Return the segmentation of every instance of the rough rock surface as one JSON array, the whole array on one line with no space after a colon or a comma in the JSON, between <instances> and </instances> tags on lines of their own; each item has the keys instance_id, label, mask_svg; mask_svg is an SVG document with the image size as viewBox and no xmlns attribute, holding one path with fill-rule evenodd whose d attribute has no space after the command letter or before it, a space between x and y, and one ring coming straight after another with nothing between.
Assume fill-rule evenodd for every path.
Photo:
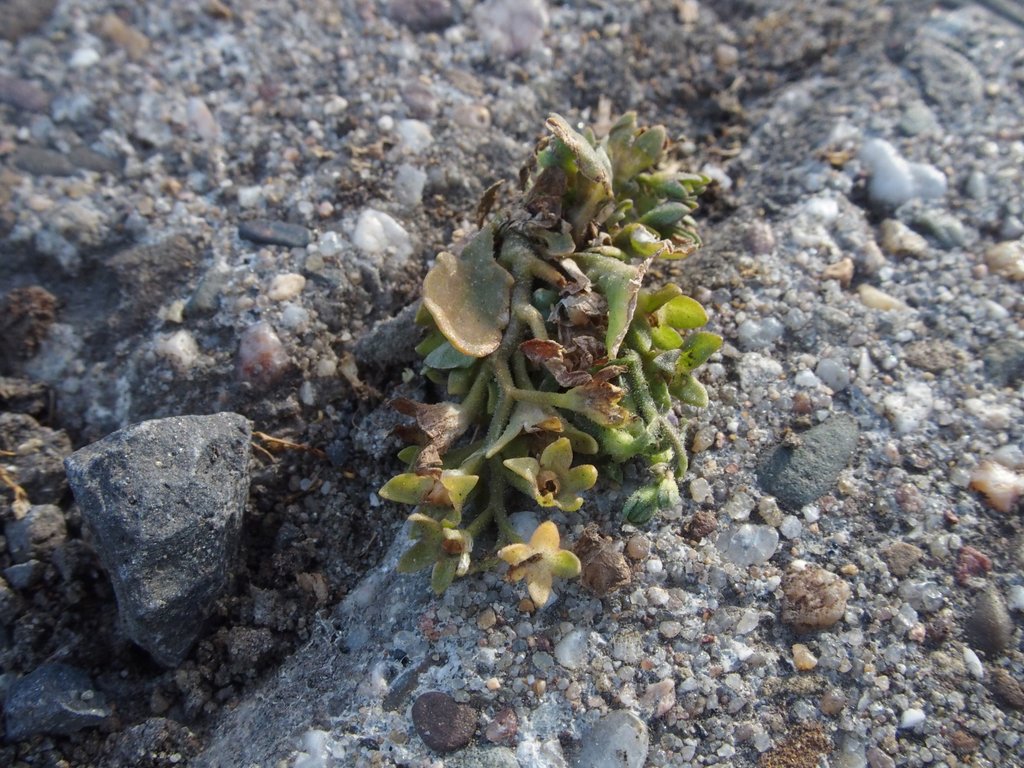
<instances>
[{"instance_id":1,"label":"rough rock surface","mask_svg":"<svg viewBox=\"0 0 1024 768\"><path fill-rule=\"evenodd\" d=\"M72 454L65 462L69 480L100 557L113 583L126 633L161 663L172 667L180 663L197 637L213 603L228 584L238 543L249 484L250 423L238 414L222 413L211 416L170 417L127 427Z\"/></svg>"},{"instance_id":2,"label":"rough rock surface","mask_svg":"<svg viewBox=\"0 0 1024 768\"><path fill-rule=\"evenodd\" d=\"M88 674L81 670L65 664L45 664L13 683L8 691L4 705L6 738L11 741L38 734L66 735L100 723L110 715L102 694L97 692Z\"/></svg>"}]
</instances>

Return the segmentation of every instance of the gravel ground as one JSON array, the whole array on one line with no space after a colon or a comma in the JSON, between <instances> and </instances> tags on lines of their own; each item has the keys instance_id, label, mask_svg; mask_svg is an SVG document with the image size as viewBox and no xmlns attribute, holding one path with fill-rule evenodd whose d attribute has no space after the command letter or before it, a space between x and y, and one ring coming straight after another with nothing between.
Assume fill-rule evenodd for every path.
<instances>
[{"instance_id":1,"label":"gravel ground","mask_svg":"<svg viewBox=\"0 0 1024 768\"><path fill-rule=\"evenodd\" d=\"M1019 2L764 2L439 0L153 3L0 0L0 416L5 534L0 546L0 693L7 692L2 765L819 766L1024 765L1024 529L1024 31ZM579 516L556 518L572 542L593 522L614 539L600 546L625 583L601 597L572 582L543 611L529 612L520 589L491 574L461 581L436 600L421 577L393 577L404 513L373 493L397 468L388 396L418 394L403 312L436 252L469 230L481 191L517 174L550 111L593 123L606 105L668 126L682 162L716 179L699 214L706 248L665 273L706 306L726 343L703 374L713 405L692 418L693 461L681 508L640 530L619 524L617 488L594 494ZM60 467L65 455L126 425L160 416L238 411L254 423L252 479L232 585L211 609L205 632L180 666L164 668L130 642L118 620L114 594ZM74 706L44 714L24 702L26 689L75 696Z\"/></svg>"}]
</instances>

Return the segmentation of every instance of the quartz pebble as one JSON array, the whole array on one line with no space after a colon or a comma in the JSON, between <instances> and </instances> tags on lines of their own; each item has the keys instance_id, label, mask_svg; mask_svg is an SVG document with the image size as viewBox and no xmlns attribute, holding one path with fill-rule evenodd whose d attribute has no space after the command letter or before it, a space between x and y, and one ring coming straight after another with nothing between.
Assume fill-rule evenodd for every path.
<instances>
[{"instance_id":1,"label":"quartz pebble","mask_svg":"<svg viewBox=\"0 0 1024 768\"><path fill-rule=\"evenodd\" d=\"M576 768L642 768L646 761L649 748L649 736L647 726L634 714L625 710L618 710L605 715L593 725L583 739L581 749L571 764Z\"/></svg>"},{"instance_id":2,"label":"quartz pebble","mask_svg":"<svg viewBox=\"0 0 1024 768\"><path fill-rule=\"evenodd\" d=\"M586 662L589 645L589 631L585 629L575 629L570 632L555 645L554 655L559 664L567 669L578 669Z\"/></svg>"},{"instance_id":3,"label":"quartz pebble","mask_svg":"<svg viewBox=\"0 0 1024 768\"><path fill-rule=\"evenodd\" d=\"M924 723L926 719L926 714L921 708L912 707L904 710L900 719L900 728L906 730L911 730Z\"/></svg>"},{"instance_id":4,"label":"quartz pebble","mask_svg":"<svg viewBox=\"0 0 1024 768\"><path fill-rule=\"evenodd\" d=\"M1018 501L1024 493L1024 476L1019 475L1001 464L990 460L985 460L980 463L970 476L970 487L983 494L989 506L1000 512L1009 513L1014 509Z\"/></svg>"},{"instance_id":5,"label":"quartz pebble","mask_svg":"<svg viewBox=\"0 0 1024 768\"><path fill-rule=\"evenodd\" d=\"M776 529L766 525L745 524L725 529L718 537L716 545L726 559L737 565L746 566L764 564L774 555L779 543L779 534Z\"/></svg>"},{"instance_id":6,"label":"quartz pebble","mask_svg":"<svg viewBox=\"0 0 1024 768\"><path fill-rule=\"evenodd\" d=\"M947 181L943 173L932 165L909 162L901 156L893 145L882 139L877 138L866 141L860 152L860 159L871 175L868 187L868 195L873 203L886 206L897 207L914 198L935 199L943 197L946 193Z\"/></svg>"},{"instance_id":7,"label":"quartz pebble","mask_svg":"<svg viewBox=\"0 0 1024 768\"><path fill-rule=\"evenodd\" d=\"M413 249L411 238L402 226L388 214L368 207L360 214L353 233L353 244L366 255L378 261L404 261L412 255Z\"/></svg>"},{"instance_id":8,"label":"quartz pebble","mask_svg":"<svg viewBox=\"0 0 1024 768\"><path fill-rule=\"evenodd\" d=\"M279 302L291 300L300 294L305 286L307 280L303 275L295 273L286 273L275 276L269 287L267 294L272 301Z\"/></svg>"}]
</instances>

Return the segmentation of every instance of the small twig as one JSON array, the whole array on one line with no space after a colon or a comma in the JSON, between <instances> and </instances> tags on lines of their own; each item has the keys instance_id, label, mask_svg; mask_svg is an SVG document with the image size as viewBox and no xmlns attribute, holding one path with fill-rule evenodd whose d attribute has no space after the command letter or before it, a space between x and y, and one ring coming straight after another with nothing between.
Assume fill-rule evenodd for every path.
<instances>
[{"instance_id":1,"label":"small twig","mask_svg":"<svg viewBox=\"0 0 1024 768\"><path fill-rule=\"evenodd\" d=\"M323 450L310 446L285 439L272 436L262 432L255 431L251 434L256 438L280 450L294 450L308 453L322 460L326 460L327 457ZM274 457L271 451L254 443L254 447Z\"/></svg>"}]
</instances>

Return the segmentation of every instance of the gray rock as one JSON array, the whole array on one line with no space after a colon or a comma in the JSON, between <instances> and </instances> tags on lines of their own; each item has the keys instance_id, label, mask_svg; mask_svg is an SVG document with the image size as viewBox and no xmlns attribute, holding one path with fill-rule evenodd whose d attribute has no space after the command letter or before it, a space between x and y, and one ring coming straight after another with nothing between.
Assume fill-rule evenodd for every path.
<instances>
[{"instance_id":1,"label":"gray rock","mask_svg":"<svg viewBox=\"0 0 1024 768\"><path fill-rule=\"evenodd\" d=\"M776 446L758 468L758 480L762 489L775 496L782 507L791 510L796 510L820 497L833 487L841 470L846 466L856 447L859 431L856 421L848 415L838 415L800 435L801 444L795 448L782 445Z\"/></svg>"},{"instance_id":2,"label":"gray rock","mask_svg":"<svg viewBox=\"0 0 1024 768\"><path fill-rule=\"evenodd\" d=\"M359 364L383 368L394 365L411 364L419 358L415 349L423 334L420 328L415 325L415 319L419 306L418 302L406 307L393 318L388 318L376 324L369 333L363 336L356 342L354 353Z\"/></svg>"},{"instance_id":3,"label":"gray rock","mask_svg":"<svg viewBox=\"0 0 1024 768\"><path fill-rule=\"evenodd\" d=\"M649 749L649 737L647 725L630 711L620 710L608 714L595 723L584 737L582 748L573 761L574 768L641 768L645 763Z\"/></svg>"},{"instance_id":4,"label":"gray rock","mask_svg":"<svg viewBox=\"0 0 1024 768\"><path fill-rule=\"evenodd\" d=\"M72 454L65 462L70 482L85 522L93 534L97 554L110 576L128 636L167 667L181 663L198 634L213 604L228 583L231 559L237 547L248 488L250 423L238 414L222 413L210 416L173 417L129 426Z\"/></svg>"},{"instance_id":5,"label":"gray rock","mask_svg":"<svg viewBox=\"0 0 1024 768\"><path fill-rule=\"evenodd\" d=\"M7 625L13 623L23 606L22 600L18 594L11 589L5 579L0 578L0 625Z\"/></svg>"},{"instance_id":6,"label":"gray rock","mask_svg":"<svg viewBox=\"0 0 1024 768\"><path fill-rule=\"evenodd\" d=\"M14 741L42 733L64 735L101 723L110 713L101 694L95 691L88 675L83 671L65 664L44 664L12 685L7 694L4 708L7 740Z\"/></svg>"},{"instance_id":7,"label":"gray rock","mask_svg":"<svg viewBox=\"0 0 1024 768\"><path fill-rule=\"evenodd\" d=\"M3 576L11 586L18 590L27 590L40 582L44 574L45 564L38 560L30 559L25 562L15 564L3 569Z\"/></svg>"},{"instance_id":8,"label":"gray rock","mask_svg":"<svg viewBox=\"0 0 1024 768\"><path fill-rule=\"evenodd\" d=\"M936 40L924 38L915 45L906 63L909 69L917 75L924 95L946 116L961 119L984 99L984 79L969 59L954 49Z\"/></svg>"},{"instance_id":9,"label":"gray rock","mask_svg":"<svg viewBox=\"0 0 1024 768\"><path fill-rule=\"evenodd\" d=\"M15 563L22 563L32 558L37 558L46 556L65 541L67 533L64 515L61 509L55 505L33 505L22 519L7 522L4 528L8 550Z\"/></svg>"}]
</instances>

